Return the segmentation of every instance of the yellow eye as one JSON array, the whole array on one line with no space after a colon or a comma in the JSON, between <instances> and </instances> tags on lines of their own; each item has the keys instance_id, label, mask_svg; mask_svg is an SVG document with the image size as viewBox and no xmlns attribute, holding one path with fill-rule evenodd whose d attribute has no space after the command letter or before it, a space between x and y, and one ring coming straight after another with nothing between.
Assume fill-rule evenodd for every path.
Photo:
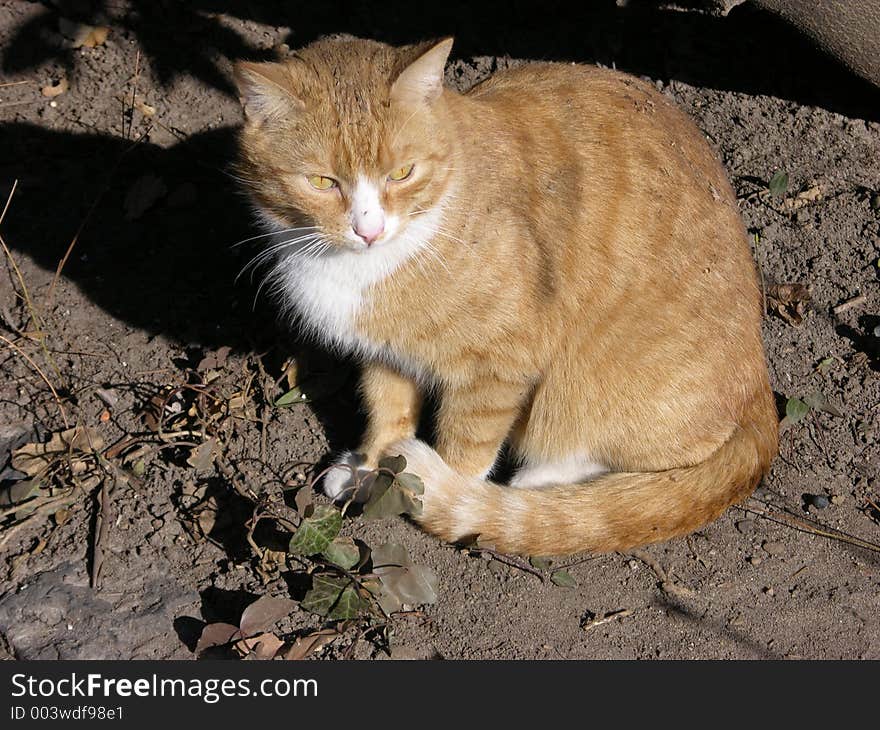
<instances>
[{"instance_id":1,"label":"yellow eye","mask_svg":"<svg viewBox=\"0 0 880 730\"><path fill-rule=\"evenodd\" d=\"M408 164L392 171L388 176L389 180L397 182L407 179L411 174L415 164Z\"/></svg>"},{"instance_id":2,"label":"yellow eye","mask_svg":"<svg viewBox=\"0 0 880 730\"><path fill-rule=\"evenodd\" d=\"M308 177L309 185L318 190L325 191L338 186L337 182L331 178L318 175Z\"/></svg>"}]
</instances>

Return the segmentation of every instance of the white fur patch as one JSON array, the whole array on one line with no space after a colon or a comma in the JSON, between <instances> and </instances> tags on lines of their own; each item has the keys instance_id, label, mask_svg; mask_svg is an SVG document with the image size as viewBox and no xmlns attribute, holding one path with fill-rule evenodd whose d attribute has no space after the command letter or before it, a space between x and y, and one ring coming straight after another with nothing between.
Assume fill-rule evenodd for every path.
<instances>
[{"instance_id":1,"label":"white fur patch","mask_svg":"<svg viewBox=\"0 0 880 730\"><path fill-rule=\"evenodd\" d=\"M355 454L351 452L345 452L337 461L335 466L326 473L323 479L322 487L325 494L335 501L345 501L353 497L353 501L361 503L367 501L371 487L375 477L371 470L363 468L363 461Z\"/></svg>"},{"instance_id":2,"label":"white fur patch","mask_svg":"<svg viewBox=\"0 0 880 730\"><path fill-rule=\"evenodd\" d=\"M326 346L336 348L346 353L356 353L384 360L392 358L382 344L371 341L355 329L355 323L367 300L369 288L392 274L403 263L429 244L441 224L443 207L442 203L429 211L414 217L405 230L390 238L385 238L368 248L353 250L332 247L315 256L300 256L294 252L281 259L273 276L273 284L284 305L294 312L308 331Z\"/></svg>"},{"instance_id":3,"label":"white fur patch","mask_svg":"<svg viewBox=\"0 0 880 730\"><path fill-rule=\"evenodd\" d=\"M510 482L510 487L521 488L537 488L575 484L607 471L607 467L592 460L587 455L579 455L557 461L532 464L528 464L520 468Z\"/></svg>"}]
</instances>

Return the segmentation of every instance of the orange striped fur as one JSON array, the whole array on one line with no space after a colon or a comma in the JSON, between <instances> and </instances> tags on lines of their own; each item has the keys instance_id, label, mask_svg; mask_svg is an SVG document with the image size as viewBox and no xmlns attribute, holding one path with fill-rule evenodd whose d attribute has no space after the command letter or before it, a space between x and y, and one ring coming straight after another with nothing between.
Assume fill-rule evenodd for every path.
<instances>
[{"instance_id":1,"label":"orange striped fur","mask_svg":"<svg viewBox=\"0 0 880 730\"><path fill-rule=\"evenodd\" d=\"M270 280L284 307L327 345L357 353L364 361L363 391L370 422L354 463L371 469L383 453L401 453L426 485L421 525L448 541L477 537L503 551L534 555L623 549L680 535L706 524L752 491L777 451L777 419L761 341L759 287L736 200L722 167L693 122L651 86L625 74L588 66L536 63L501 72L462 95L442 86L442 72L452 42L397 48L369 41L337 38L315 42L283 64L239 64L236 73L247 118L241 137L240 172L278 245L302 233L306 240L281 247ZM413 439L424 388L440 390L436 450ZM511 487L486 481L505 441L522 465ZM344 474L327 485L334 497L344 493ZM334 181L329 191L313 187L317 175ZM411 174L398 182L391 173L413 164ZM375 242L364 239L364 227L383 231Z\"/></svg>"}]
</instances>

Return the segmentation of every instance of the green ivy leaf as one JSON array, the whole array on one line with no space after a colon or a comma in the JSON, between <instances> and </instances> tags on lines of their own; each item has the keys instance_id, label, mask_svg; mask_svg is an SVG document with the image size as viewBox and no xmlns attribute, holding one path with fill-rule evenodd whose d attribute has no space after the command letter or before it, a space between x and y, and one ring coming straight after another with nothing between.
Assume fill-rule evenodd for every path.
<instances>
[{"instance_id":1,"label":"green ivy leaf","mask_svg":"<svg viewBox=\"0 0 880 730\"><path fill-rule=\"evenodd\" d=\"M380 472L377 476L371 490L371 495L363 510L364 519L373 520L407 514L418 517L421 513L422 507L421 501L413 489L420 489L423 493L424 487L420 480L413 475L397 475L393 478L385 472ZM406 476L402 481L401 476Z\"/></svg>"},{"instance_id":2,"label":"green ivy leaf","mask_svg":"<svg viewBox=\"0 0 880 730\"><path fill-rule=\"evenodd\" d=\"M395 474L400 474L406 466L406 461L404 457L397 455L399 456L390 456L382 458L379 462L379 468L387 469Z\"/></svg>"},{"instance_id":3,"label":"green ivy leaf","mask_svg":"<svg viewBox=\"0 0 880 730\"><path fill-rule=\"evenodd\" d=\"M565 587L577 587L577 582L574 577L564 570L557 570L551 574L550 578L551 582L558 586Z\"/></svg>"},{"instance_id":4,"label":"green ivy leaf","mask_svg":"<svg viewBox=\"0 0 880 730\"><path fill-rule=\"evenodd\" d=\"M787 173L780 170L773 175L769 183L769 189L772 195L779 197L784 196L789 186L789 177Z\"/></svg>"},{"instance_id":5,"label":"green ivy leaf","mask_svg":"<svg viewBox=\"0 0 880 730\"><path fill-rule=\"evenodd\" d=\"M359 563L360 557L360 551L352 538L344 537L342 538L337 538L329 544L322 554L328 561L346 570L349 570Z\"/></svg>"},{"instance_id":6,"label":"green ivy leaf","mask_svg":"<svg viewBox=\"0 0 880 730\"><path fill-rule=\"evenodd\" d=\"M357 584L347 578L337 577L317 574L312 576L312 588L307 592L300 605L304 609L330 619L336 620L356 618L371 609L369 597L362 594Z\"/></svg>"},{"instance_id":7,"label":"green ivy leaf","mask_svg":"<svg viewBox=\"0 0 880 730\"><path fill-rule=\"evenodd\" d=\"M274 406L279 407L283 407L295 404L296 403L304 403L308 401L307 396L301 391L299 387L294 387L275 400Z\"/></svg>"},{"instance_id":8,"label":"green ivy leaf","mask_svg":"<svg viewBox=\"0 0 880 730\"><path fill-rule=\"evenodd\" d=\"M401 487L417 495L421 495L424 494L424 485L420 477L411 473L397 473L396 480Z\"/></svg>"},{"instance_id":9,"label":"green ivy leaf","mask_svg":"<svg viewBox=\"0 0 880 730\"><path fill-rule=\"evenodd\" d=\"M551 560L546 558L540 557L529 557L529 563L536 569L542 571L546 571L550 569L552 562Z\"/></svg>"},{"instance_id":10,"label":"green ivy leaf","mask_svg":"<svg viewBox=\"0 0 880 730\"><path fill-rule=\"evenodd\" d=\"M323 553L338 534L342 524L342 512L331 505L322 505L317 507L311 517L304 519L290 541L288 552L304 556L309 556Z\"/></svg>"},{"instance_id":11,"label":"green ivy leaf","mask_svg":"<svg viewBox=\"0 0 880 730\"><path fill-rule=\"evenodd\" d=\"M791 425L799 422L809 413L810 407L806 402L798 398L788 398L786 405L786 414L782 425Z\"/></svg>"}]
</instances>

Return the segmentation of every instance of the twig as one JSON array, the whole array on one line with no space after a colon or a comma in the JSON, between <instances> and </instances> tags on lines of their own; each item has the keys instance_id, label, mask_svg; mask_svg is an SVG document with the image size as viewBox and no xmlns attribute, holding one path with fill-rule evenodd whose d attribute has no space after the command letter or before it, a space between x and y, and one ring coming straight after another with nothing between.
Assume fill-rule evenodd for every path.
<instances>
[{"instance_id":1,"label":"twig","mask_svg":"<svg viewBox=\"0 0 880 730\"><path fill-rule=\"evenodd\" d=\"M40 367L36 364L32 358L14 343L1 334L0 339L13 349L20 355L34 368L50 389L57 403L65 428L69 428L69 422L60 397L54 387Z\"/></svg>"},{"instance_id":2,"label":"twig","mask_svg":"<svg viewBox=\"0 0 880 730\"><path fill-rule=\"evenodd\" d=\"M734 505L737 509L757 515L769 520L802 532L842 542L880 554L880 546L862 539L832 528L823 526L806 519L798 517L782 510L774 511L769 505L765 505L752 498L748 500L748 505Z\"/></svg>"},{"instance_id":3,"label":"twig","mask_svg":"<svg viewBox=\"0 0 880 730\"><path fill-rule=\"evenodd\" d=\"M53 513L63 507L76 501L77 497L74 489L66 495L55 497L46 498L33 512L21 521L5 530L0 545L0 552L4 549L8 541L35 518ZM25 505L20 505L12 511L20 509Z\"/></svg>"},{"instance_id":4,"label":"twig","mask_svg":"<svg viewBox=\"0 0 880 730\"><path fill-rule=\"evenodd\" d=\"M530 574L534 575L540 579L542 583L546 583L546 577L544 573L525 563L517 560L512 557L496 551L490 548L474 546L475 547L468 546L467 550L474 552L484 553L490 556L497 561Z\"/></svg>"},{"instance_id":5,"label":"twig","mask_svg":"<svg viewBox=\"0 0 880 730\"><path fill-rule=\"evenodd\" d=\"M109 529L112 518L108 485L108 478L103 478L98 495L98 508L92 545L92 558L90 574L90 587L96 591L100 589L102 572Z\"/></svg>"},{"instance_id":6,"label":"twig","mask_svg":"<svg viewBox=\"0 0 880 730\"><path fill-rule=\"evenodd\" d=\"M633 611L629 609L622 609L597 615L581 623L581 627L585 632L607 623L627 617L633 614Z\"/></svg>"},{"instance_id":7,"label":"twig","mask_svg":"<svg viewBox=\"0 0 880 730\"><path fill-rule=\"evenodd\" d=\"M662 567L650 554L643 550L633 550L627 554L639 560L649 567L655 574L659 581L659 586L664 592L668 594L686 598L693 598L697 596L696 592L680 584L673 580L671 573L667 573Z\"/></svg>"},{"instance_id":8,"label":"twig","mask_svg":"<svg viewBox=\"0 0 880 730\"><path fill-rule=\"evenodd\" d=\"M836 306L832 310L834 314L840 314L848 310L867 302L867 294L860 294L849 299Z\"/></svg>"}]
</instances>

